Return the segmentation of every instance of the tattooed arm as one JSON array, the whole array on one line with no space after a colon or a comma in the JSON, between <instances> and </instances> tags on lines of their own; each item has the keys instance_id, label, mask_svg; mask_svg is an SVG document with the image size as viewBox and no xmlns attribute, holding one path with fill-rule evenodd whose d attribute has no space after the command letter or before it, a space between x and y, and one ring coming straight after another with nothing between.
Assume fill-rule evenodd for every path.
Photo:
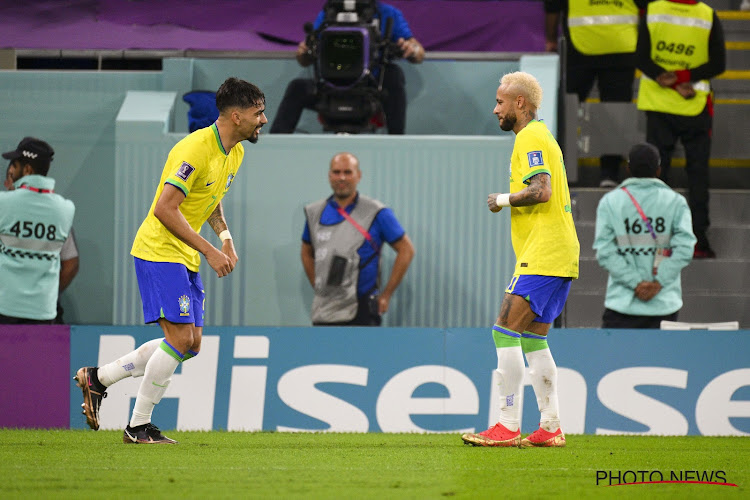
<instances>
[{"instance_id":1,"label":"tattooed arm","mask_svg":"<svg viewBox=\"0 0 750 500\"><path fill-rule=\"evenodd\" d=\"M487 204L489 209L494 213L500 212L503 206L513 206L517 207L524 206L530 206L547 202L551 196L551 190L550 175L545 173L539 173L530 178L528 186L522 190L511 194L492 193L488 195ZM503 198L505 201L498 201L498 197Z\"/></svg>"},{"instance_id":2,"label":"tattooed arm","mask_svg":"<svg viewBox=\"0 0 750 500\"><path fill-rule=\"evenodd\" d=\"M219 202L215 209L208 218L207 221L212 228L215 232L218 237L221 232L228 229L223 213L223 208L221 202Z\"/></svg>"},{"instance_id":3,"label":"tattooed arm","mask_svg":"<svg viewBox=\"0 0 750 500\"><path fill-rule=\"evenodd\" d=\"M218 237L223 231L228 230L228 228L223 213L223 207L221 202L220 202L208 218L207 221ZM238 262L238 256L234 247L232 238L231 237L222 241L222 252L229 258L232 263L232 268Z\"/></svg>"},{"instance_id":4,"label":"tattooed arm","mask_svg":"<svg viewBox=\"0 0 750 500\"><path fill-rule=\"evenodd\" d=\"M513 206L529 206L547 202L551 196L551 188L550 175L545 173L540 173L530 178L528 186L521 191L510 194L510 204Z\"/></svg>"}]
</instances>

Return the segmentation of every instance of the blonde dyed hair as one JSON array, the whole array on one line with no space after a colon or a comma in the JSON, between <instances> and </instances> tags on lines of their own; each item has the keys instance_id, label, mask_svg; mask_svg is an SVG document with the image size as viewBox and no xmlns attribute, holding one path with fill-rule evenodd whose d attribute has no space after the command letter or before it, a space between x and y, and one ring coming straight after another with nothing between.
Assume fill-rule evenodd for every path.
<instances>
[{"instance_id":1,"label":"blonde dyed hair","mask_svg":"<svg viewBox=\"0 0 750 500\"><path fill-rule=\"evenodd\" d=\"M537 79L532 75L528 73L519 71L506 74L500 79L500 84L506 87L506 92L512 94L524 96L529 103L536 109L540 108L543 96L543 91L541 86Z\"/></svg>"}]
</instances>

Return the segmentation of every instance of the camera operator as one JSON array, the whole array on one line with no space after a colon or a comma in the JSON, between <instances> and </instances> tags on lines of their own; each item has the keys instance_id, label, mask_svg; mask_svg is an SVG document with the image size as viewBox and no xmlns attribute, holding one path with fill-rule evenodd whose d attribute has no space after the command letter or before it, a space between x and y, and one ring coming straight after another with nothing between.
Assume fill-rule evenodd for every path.
<instances>
[{"instance_id":1,"label":"camera operator","mask_svg":"<svg viewBox=\"0 0 750 500\"><path fill-rule=\"evenodd\" d=\"M293 133L304 109L315 109L319 96L317 89L317 82L312 79L299 78L289 83L271 128L270 133ZM398 49L400 56L412 63L418 64L424 60L425 51L421 44L415 39L407 22L400 10L383 2L376 1L374 18L378 20L381 37L385 38L388 21L392 18L392 29L390 40ZM405 134L406 98L404 73L397 64L387 61L384 66L383 83L384 96L383 106L388 134ZM305 39L298 46L296 58L301 66L306 67L315 62L315 56ZM325 9L318 14L312 28L317 31L323 23L326 17ZM379 79L378 68L373 68L373 76Z\"/></svg>"}]
</instances>

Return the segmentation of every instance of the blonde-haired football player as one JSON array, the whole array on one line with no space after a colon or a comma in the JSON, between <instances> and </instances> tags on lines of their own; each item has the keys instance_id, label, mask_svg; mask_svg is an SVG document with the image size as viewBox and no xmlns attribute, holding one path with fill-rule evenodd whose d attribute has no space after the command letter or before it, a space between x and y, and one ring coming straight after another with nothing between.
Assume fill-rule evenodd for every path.
<instances>
[{"instance_id":1,"label":"blonde-haired football player","mask_svg":"<svg viewBox=\"0 0 750 500\"><path fill-rule=\"evenodd\" d=\"M542 97L542 89L535 77L523 71L504 75L497 90L495 112L502 130L515 132L516 137L511 159L510 193L493 193L488 196L488 208L493 212L500 212L503 207L510 207L512 243L517 260L513 276L505 292L500 311L492 332L498 356L497 379L501 405L499 422L485 432L462 435L463 442L483 446L506 446L539 447L564 446L566 441L560 425L557 385L557 369L547 343L547 335L552 322L561 312L567 298L572 280L578 277L579 245L572 217L569 190L560 147L545 125L536 116ZM541 416L539 429L521 441L520 433L520 396L524 371L524 354L529 365L531 379Z\"/></svg>"}]
</instances>

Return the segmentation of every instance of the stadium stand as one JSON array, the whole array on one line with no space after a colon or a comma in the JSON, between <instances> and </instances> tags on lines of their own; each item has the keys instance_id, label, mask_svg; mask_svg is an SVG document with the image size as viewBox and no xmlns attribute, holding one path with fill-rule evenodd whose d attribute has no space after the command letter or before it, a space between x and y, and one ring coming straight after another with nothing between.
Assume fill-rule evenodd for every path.
<instances>
[{"instance_id":1,"label":"stadium stand","mask_svg":"<svg viewBox=\"0 0 750 500\"><path fill-rule=\"evenodd\" d=\"M715 112L711 164L710 208L711 226L709 230L718 258L693 261L682 273L684 305L679 317L680 321L700 323L721 322L737 320L742 325L750 324L750 292L750 255L747 250L750 245L750 133L745 119L750 113L750 12L740 12L731 0L708 0L708 4L717 9L725 34L727 50L727 71L712 82L715 90ZM600 327L607 273L598 266L592 247L594 232L596 207L600 198L607 190L592 187L599 180L598 155L591 154L597 142L603 140L601 122L593 119L579 122L587 144L579 138L577 187L571 190L576 202L574 215L581 245L581 280L572 290L568 305L567 326ZM673 164L673 173L678 189L686 186L683 151L678 147ZM598 96L595 92L584 106L588 114L597 114ZM645 137L645 122L631 109L641 137Z\"/></svg>"},{"instance_id":2,"label":"stadium stand","mask_svg":"<svg viewBox=\"0 0 750 500\"><path fill-rule=\"evenodd\" d=\"M165 58L243 58L290 59L303 32L302 25L320 9L321 0L251 0L244 2L217 0L209 4L169 1L155 2L79 1L37 1L24 4L5 2L0 7L0 69L161 70ZM714 260L695 261L682 273L685 305L679 320L695 322L739 321L742 326L750 326L750 259L746 250L750 244L750 144L746 118L750 109L750 12L739 11L740 0L707 0L722 20L728 51L728 71L714 81L716 109L711 166L711 240L719 257ZM431 58L496 60L543 51L543 9L540 1L426 1L392 0L411 20ZM597 91L583 107L594 117L591 122L577 121L590 146L586 148L580 138L573 137L576 159L571 185L576 204L574 213L582 248L581 279L573 288L563 324L568 327L597 327L600 323L607 274L598 267L591 249L596 205L604 191L591 186L598 185L598 145L611 131L597 125ZM681 166L682 154L678 148L673 164L676 183L680 188L685 185ZM637 125L642 132L646 120ZM233 19L228 28L224 19Z\"/></svg>"}]
</instances>

